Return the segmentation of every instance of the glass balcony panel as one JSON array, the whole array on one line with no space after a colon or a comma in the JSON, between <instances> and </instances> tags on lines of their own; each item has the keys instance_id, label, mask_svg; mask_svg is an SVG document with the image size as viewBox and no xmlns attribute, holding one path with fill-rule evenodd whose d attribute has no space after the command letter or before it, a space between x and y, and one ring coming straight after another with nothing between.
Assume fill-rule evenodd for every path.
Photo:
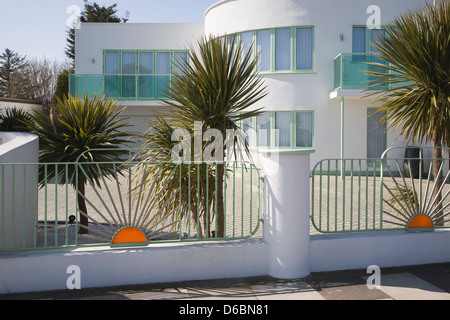
<instances>
[{"instance_id":1,"label":"glass balcony panel","mask_svg":"<svg viewBox=\"0 0 450 320\"><path fill-rule=\"evenodd\" d=\"M342 54L335 58L334 68L335 70L334 84L335 90L381 90L387 88L389 84L382 84L382 78L370 75L367 71L374 71L383 73L388 72L385 68L370 65L369 63L374 63L385 64L385 61L372 54Z\"/></svg>"},{"instance_id":2,"label":"glass balcony panel","mask_svg":"<svg viewBox=\"0 0 450 320\"><path fill-rule=\"evenodd\" d=\"M69 89L71 95L84 95L86 92L91 98L95 93L104 94L108 97L127 100L135 100L139 99L146 100L154 100L167 98L165 91L170 90L170 75L105 75L89 75L71 74L69 80Z\"/></svg>"}]
</instances>

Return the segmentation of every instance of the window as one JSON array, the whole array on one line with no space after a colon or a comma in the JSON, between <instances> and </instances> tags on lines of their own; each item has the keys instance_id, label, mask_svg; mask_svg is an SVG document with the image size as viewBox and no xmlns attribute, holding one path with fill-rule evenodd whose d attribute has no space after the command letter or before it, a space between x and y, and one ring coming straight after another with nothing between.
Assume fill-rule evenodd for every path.
<instances>
[{"instance_id":1,"label":"window","mask_svg":"<svg viewBox=\"0 0 450 320\"><path fill-rule=\"evenodd\" d=\"M286 70L291 70L291 28L282 28L280 29L275 29L275 71Z\"/></svg>"},{"instance_id":2,"label":"window","mask_svg":"<svg viewBox=\"0 0 450 320\"><path fill-rule=\"evenodd\" d=\"M313 28L296 28L296 70L313 70Z\"/></svg>"},{"instance_id":3,"label":"window","mask_svg":"<svg viewBox=\"0 0 450 320\"><path fill-rule=\"evenodd\" d=\"M247 140L251 147L262 149L275 149L280 151L284 150L289 151L302 150L309 151L314 148L314 139L313 135L314 121L313 111L276 111L274 112L265 112L254 118L243 120L241 124L242 130L247 133Z\"/></svg>"},{"instance_id":4,"label":"window","mask_svg":"<svg viewBox=\"0 0 450 320\"><path fill-rule=\"evenodd\" d=\"M291 147L291 112L275 112L275 147Z\"/></svg>"},{"instance_id":5,"label":"window","mask_svg":"<svg viewBox=\"0 0 450 320\"><path fill-rule=\"evenodd\" d=\"M387 147L387 138L386 123L380 123L381 118L386 114L381 112L374 113L376 109L374 108L368 108L367 111L368 118L367 123L367 156L369 159L380 158Z\"/></svg>"},{"instance_id":6,"label":"window","mask_svg":"<svg viewBox=\"0 0 450 320\"><path fill-rule=\"evenodd\" d=\"M259 57L259 68L260 72L271 71L271 30L260 30L258 31L257 32L257 50Z\"/></svg>"},{"instance_id":7,"label":"window","mask_svg":"<svg viewBox=\"0 0 450 320\"><path fill-rule=\"evenodd\" d=\"M254 41L256 48L254 54L259 56L258 65L258 71L265 73L306 72L313 72L314 66L314 27L291 27L267 29L243 32L238 34L244 49L247 50Z\"/></svg>"},{"instance_id":8,"label":"window","mask_svg":"<svg viewBox=\"0 0 450 320\"><path fill-rule=\"evenodd\" d=\"M155 51L119 50L105 50L104 55L104 92L109 96L128 99L147 99L164 98L169 87L171 72L180 72L183 65L188 59L188 51Z\"/></svg>"},{"instance_id":9,"label":"window","mask_svg":"<svg viewBox=\"0 0 450 320\"><path fill-rule=\"evenodd\" d=\"M373 44L379 43L381 37L382 40L385 36L385 29L370 29L364 26L353 26L353 42L352 47L353 53L366 53L379 52L374 48Z\"/></svg>"}]
</instances>

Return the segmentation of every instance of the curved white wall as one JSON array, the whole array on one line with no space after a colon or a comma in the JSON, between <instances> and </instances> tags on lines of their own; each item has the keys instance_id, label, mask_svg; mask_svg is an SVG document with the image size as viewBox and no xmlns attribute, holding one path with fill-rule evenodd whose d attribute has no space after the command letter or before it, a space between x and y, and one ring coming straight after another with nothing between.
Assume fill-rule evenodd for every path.
<instances>
[{"instance_id":1,"label":"curved white wall","mask_svg":"<svg viewBox=\"0 0 450 320\"><path fill-rule=\"evenodd\" d=\"M334 76L334 58L341 53L352 53L352 25L366 25L375 12L367 9L374 5L378 6L380 15L380 25L386 25L395 17L411 9L424 5L426 0L266 0L223 0L210 7L205 14L205 31L207 35L220 35L268 28L310 26L314 26L314 73L263 74L269 93L267 97L259 102L254 108L262 107L271 111L302 110L314 110L315 128L315 152L311 157L311 165L324 158L340 158L341 138L341 124L340 99L330 100L329 92L333 90ZM367 147L367 107L376 107L371 99L345 98L345 157L365 158ZM389 132L388 147L403 144L402 139L398 139L398 133Z\"/></svg>"}]
</instances>

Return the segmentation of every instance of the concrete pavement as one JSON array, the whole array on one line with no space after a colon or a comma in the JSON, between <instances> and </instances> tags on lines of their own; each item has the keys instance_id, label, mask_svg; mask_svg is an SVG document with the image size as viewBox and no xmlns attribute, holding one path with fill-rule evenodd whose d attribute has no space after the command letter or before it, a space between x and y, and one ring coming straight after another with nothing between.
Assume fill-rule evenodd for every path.
<instances>
[{"instance_id":1,"label":"concrete pavement","mask_svg":"<svg viewBox=\"0 0 450 320\"><path fill-rule=\"evenodd\" d=\"M71 290L47 292L0 295L0 300L159 300L178 301L176 305L185 304L188 299L192 303L207 300L225 301L236 300L257 300L261 301L290 300L450 300L450 263L415 266L388 268L381 268L379 287L370 289L367 284L378 284L370 279L371 274L364 270L354 270L314 273L304 278L292 280L281 280L266 276L234 279L207 280L172 283L124 286L119 287Z\"/></svg>"}]
</instances>

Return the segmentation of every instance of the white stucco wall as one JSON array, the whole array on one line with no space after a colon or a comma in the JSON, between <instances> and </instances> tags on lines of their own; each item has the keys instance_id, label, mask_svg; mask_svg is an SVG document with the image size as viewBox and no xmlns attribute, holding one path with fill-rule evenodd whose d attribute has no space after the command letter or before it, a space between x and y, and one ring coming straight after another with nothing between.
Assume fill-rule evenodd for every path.
<instances>
[{"instance_id":1,"label":"white stucco wall","mask_svg":"<svg viewBox=\"0 0 450 320\"><path fill-rule=\"evenodd\" d=\"M38 168L37 164L39 161L38 157L39 143L37 136L28 133L0 132L0 205L0 218L2 222L0 226L0 249L17 248L25 248L33 245L37 214L38 188L37 180Z\"/></svg>"},{"instance_id":2,"label":"white stucco wall","mask_svg":"<svg viewBox=\"0 0 450 320\"><path fill-rule=\"evenodd\" d=\"M7 108L11 108L15 107L23 110L28 112L32 110L30 109L37 108L42 108L42 106L40 103L33 101L24 100L18 99L4 98L0 98L0 111L1 111Z\"/></svg>"}]
</instances>

